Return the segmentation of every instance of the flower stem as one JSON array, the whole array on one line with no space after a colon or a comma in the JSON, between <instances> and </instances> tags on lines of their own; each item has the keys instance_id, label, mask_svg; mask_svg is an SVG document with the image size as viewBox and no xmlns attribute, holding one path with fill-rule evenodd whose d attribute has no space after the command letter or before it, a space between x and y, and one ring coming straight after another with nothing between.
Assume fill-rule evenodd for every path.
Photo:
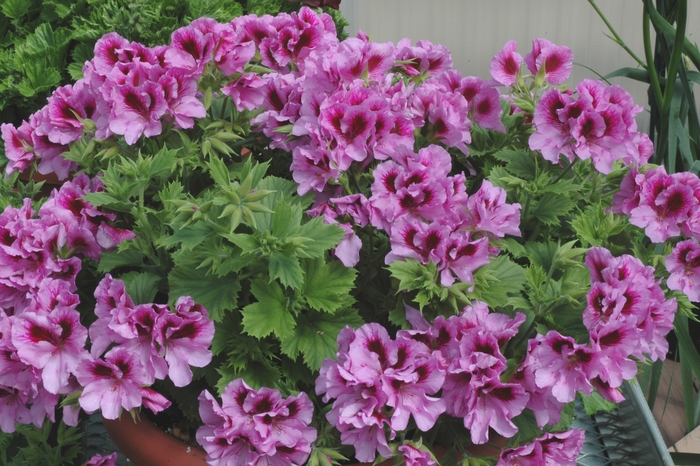
<instances>
[{"instance_id":1,"label":"flower stem","mask_svg":"<svg viewBox=\"0 0 700 466\"><path fill-rule=\"evenodd\" d=\"M609 22L605 16L596 4L594 0L588 0L591 5L605 24L613 36L616 43L622 47L640 66L646 69L648 65L639 58L636 55L624 42Z\"/></svg>"},{"instance_id":2,"label":"flower stem","mask_svg":"<svg viewBox=\"0 0 700 466\"><path fill-rule=\"evenodd\" d=\"M675 88L675 81L682 58L683 46L685 35L687 15L687 0L677 0L677 7L676 22L677 26L673 44L671 56L669 61L664 92L662 111L662 115L666 115L670 113L671 102ZM645 4L649 5L650 1Z\"/></svg>"}]
</instances>

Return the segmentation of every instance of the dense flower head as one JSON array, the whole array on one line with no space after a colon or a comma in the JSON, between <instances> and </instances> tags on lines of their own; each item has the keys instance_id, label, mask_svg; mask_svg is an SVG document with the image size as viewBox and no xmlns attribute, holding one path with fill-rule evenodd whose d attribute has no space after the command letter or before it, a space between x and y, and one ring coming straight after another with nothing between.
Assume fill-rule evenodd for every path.
<instances>
[{"instance_id":1,"label":"dense flower head","mask_svg":"<svg viewBox=\"0 0 700 466\"><path fill-rule=\"evenodd\" d=\"M355 445L357 458L362 461L372 461L377 453L387 457L391 455L384 429L389 428L391 440L393 432L405 429L411 415L420 431L430 430L442 412L462 419L471 434L473 443L486 443L489 427L506 436L513 436L518 431L511 419L522 412L529 396L520 385L502 382L500 378L506 367L506 361L500 350L516 333L524 318L522 314L513 319L490 312L484 303L475 302L458 316L450 317L448 321L439 316L431 326L416 310L407 307L407 314L416 329L409 331L400 331L393 340L384 328L377 323L365 324L356 331L346 327L338 337L338 360L325 360L316 383L317 394L324 394L324 401L335 400L327 418L341 433L341 441ZM431 457L410 448L404 448L412 461L431 461ZM427 396L442 392L442 398ZM388 412L381 407L385 405L393 409Z\"/></svg>"},{"instance_id":2,"label":"dense flower head","mask_svg":"<svg viewBox=\"0 0 700 466\"><path fill-rule=\"evenodd\" d=\"M28 122L24 121L18 129L13 124L3 123L0 127L5 148L5 154L8 159L8 163L6 167L6 172L10 174L15 171L23 172L35 159L32 135L34 130Z\"/></svg>"},{"instance_id":3,"label":"dense flower head","mask_svg":"<svg viewBox=\"0 0 700 466\"><path fill-rule=\"evenodd\" d=\"M0 216L0 232L3 238L0 250L0 303L7 312L21 313L40 289L40 284L45 280L58 280L67 282L65 288L71 292L75 291L75 277L81 269L81 258L98 259L101 252L109 250L123 241L134 238L133 232L116 228L109 224L116 218L113 214L106 214L80 198L89 192L94 192L101 184L98 179L90 180L86 175L79 175L71 182L65 182L60 189L53 191L48 201L36 213L32 208L32 201L26 198L20 210L9 205Z\"/></svg>"},{"instance_id":4,"label":"dense flower head","mask_svg":"<svg viewBox=\"0 0 700 466\"><path fill-rule=\"evenodd\" d=\"M311 445L317 437L316 429L309 426L313 411L313 405L304 392L284 399L277 390L266 388L255 390L251 388L241 379L236 379L225 388L221 396L221 405L206 389L199 397L199 410L204 426L197 431L197 439L207 453L207 462L211 465L227 465L238 464L261 465L274 464L284 466L301 466L308 458L311 451Z\"/></svg>"},{"instance_id":5,"label":"dense flower head","mask_svg":"<svg viewBox=\"0 0 700 466\"><path fill-rule=\"evenodd\" d=\"M612 169L612 164L619 159L627 163L645 164L650 154L638 133L634 117L642 108L634 105L630 95L620 86L607 86L600 81L585 80L577 86L577 96L575 97L555 88L545 92L535 108L534 119L536 130L529 139L530 149L541 151L544 158L558 164L560 155L564 155L572 163L576 157L583 160L591 158L595 169L607 175Z\"/></svg>"},{"instance_id":6,"label":"dense flower head","mask_svg":"<svg viewBox=\"0 0 700 466\"><path fill-rule=\"evenodd\" d=\"M627 163L645 164L650 155L644 146L640 146L640 141L634 117L642 108L634 105L628 93L619 86L605 86L601 81L585 80L577 86L577 98L563 93L558 89L547 90L536 105L534 120L536 130L530 138L530 149L542 151L543 158L558 164L560 153L573 162L575 158L592 159L594 168L602 173L611 173L613 161L622 160Z\"/></svg>"},{"instance_id":7,"label":"dense flower head","mask_svg":"<svg viewBox=\"0 0 700 466\"><path fill-rule=\"evenodd\" d=\"M384 429L386 425L392 432L405 429L411 415L420 430L427 431L434 425L439 415L445 411L446 405L441 399L429 396L439 391L445 376L436 359L425 345L415 340L398 336L396 340L391 339L386 330L378 324L372 323L360 327L357 331L347 328L338 336L343 343L339 346L338 361L326 360L321 367L321 372L316 382L316 392L324 395L324 400L336 399L326 418L341 432L341 442L355 446L357 459L361 461L373 461L377 452L386 457L391 455ZM385 405L393 408L388 415L384 409Z\"/></svg>"},{"instance_id":8,"label":"dense flower head","mask_svg":"<svg viewBox=\"0 0 700 466\"><path fill-rule=\"evenodd\" d=\"M167 375L176 386L186 386L192 381L192 373L189 366L204 367L210 362L212 354L210 348L214 333L214 325L204 307L196 303L188 296L178 298L174 312L169 311L168 306L152 303L135 305L129 296L122 281L114 279L107 273L95 291L97 321L91 324L89 331L92 342L92 356L97 357L106 349L115 344L138 356L140 365L144 367L145 383L149 385L156 379L164 379Z\"/></svg>"},{"instance_id":9,"label":"dense flower head","mask_svg":"<svg viewBox=\"0 0 700 466\"><path fill-rule=\"evenodd\" d=\"M600 360L598 374L592 374L591 380L597 375L601 381L612 389L619 387L623 380L630 380L636 373L636 364L629 356L642 359L647 355L653 360L665 357L668 347L664 337L671 329L677 306L675 299L666 299L662 290L655 278L653 268L642 264L640 260L632 256L626 255L615 257L607 250L602 248L591 248L586 259L586 265L591 272L592 287L587 296L588 305L584 311L583 321L590 333L592 349Z\"/></svg>"},{"instance_id":10,"label":"dense flower head","mask_svg":"<svg viewBox=\"0 0 700 466\"><path fill-rule=\"evenodd\" d=\"M631 169L623 180L620 191L614 196L612 207L615 213L629 216L630 223L644 229L647 236L655 243L663 242L682 233L689 237L700 237L700 180L695 174L685 173L667 174L663 166L656 168L651 168L641 173L636 169Z\"/></svg>"}]
</instances>

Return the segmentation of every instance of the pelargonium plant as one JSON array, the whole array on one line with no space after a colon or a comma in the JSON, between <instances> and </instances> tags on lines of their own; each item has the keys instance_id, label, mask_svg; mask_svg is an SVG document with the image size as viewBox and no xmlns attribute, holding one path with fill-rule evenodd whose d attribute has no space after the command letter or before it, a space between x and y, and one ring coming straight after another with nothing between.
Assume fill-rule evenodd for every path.
<instances>
[{"instance_id":1,"label":"pelargonium plant","mask_svg":"<svg viewBox=\"0 0 700 466\"><path fill-rule=\"evenodd\" d=\"M647 136L638 132L634 117L642 110L622 87L589 80L567 87L573 59L571 49L537 38L524 59L512 40L492 59L490 80L460 75L445 47L425 42L373 43L365 33L339 42L331 17L304 7L298 13L237 18L224 24L203 17L173 32L171 44L149 48L111 33L99 39L79 81L56 90L45 107L19 126L1 125L7 156L6 208L0 217L0 347L0 429L12 433L17 423L78 422L81 413L101 412L107 420L140 410L171 412L192 428L211 465L325 465L390 458L407 465L464 464L574 464L585 435L571 426L575 398L592 410L623 400L620 388L642 365L665 357L675 315L699 299L700 180L690 173L667 174L663 168L645 164L654 150ZM33 182L19 182L17 176L37 173L56 177L60 183L44 198ZM490 455L478 456L473 446L500 444ZM90 464L112 461L98 456Z\"/></svg>"}]
</instances>

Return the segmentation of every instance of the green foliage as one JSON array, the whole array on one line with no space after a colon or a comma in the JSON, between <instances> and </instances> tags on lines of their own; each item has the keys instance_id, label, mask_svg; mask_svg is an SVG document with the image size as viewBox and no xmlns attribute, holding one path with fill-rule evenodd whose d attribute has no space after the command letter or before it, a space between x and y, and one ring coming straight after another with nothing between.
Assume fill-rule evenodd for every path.
<instances>
[{"instance_id":1,"label":"green foliage","mask_svg":"<svg viewBox=\"0 0 700 466\"><path fill-rule=\"evenodd\" d=\"M302 4L281 0L99 0L2 0L0 4L0 81L0 121L18 125L46 103L46 99L57 86L68 84L82 77L82 65L93 57L94 44L104 34L115 32L128 39L149 46L169 44L172 31L199 17L208 17L224 23L235 17L254 12L259 15L298 10ZM347 24L340 14L332 10L340 35ZM0 156L5 150L0 145Z\"/></svg>"},{"instance_id":2,"label":"green foliage","mask_svg":"<svg viewBox=\"0 0 700 466\"><path fill-rule=\"evenodd\" d=\"M17 425L17 431L11 434L0 433L0 466L27 466L32 465L61 466L73 466L82 453L80 441L83 434L75 427L68 427L63 422L53 423L46 420L41 428L30 425Z\"/></svg>"}]
</instances>

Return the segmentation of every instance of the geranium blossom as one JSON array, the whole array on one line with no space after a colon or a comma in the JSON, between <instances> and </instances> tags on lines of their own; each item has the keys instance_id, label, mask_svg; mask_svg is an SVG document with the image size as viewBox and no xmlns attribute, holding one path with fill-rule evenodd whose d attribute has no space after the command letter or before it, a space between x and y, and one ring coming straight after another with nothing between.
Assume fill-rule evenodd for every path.
<instances>
[{"instance_id":1,"label":"geranium blossom","mask_svg":"<svg viewBox=\"0 0 700 466\"><path fill-rule=\"evenodd\" d=\"M490 70L493 77L498 83L508 86L515 84L520 74L520 69L523 62L522 56L516 52L517 42L511 40L506 43L501 51L499 51L491 62Z\"/></svg>"},{"instance_id":2,"label":"geranium blossom","mask_svg":"<svg viewBox=\"0 0 700 466\"><path fill-rule=\"evenodd\" d=\"M17 354L22 361L42 371L42 381L49 392L56 394L68 384L69 376L75 373L81 363L88 354L84 348L87 337L87 329L79 323L80 313L71 307L58 307L46 315L28 311L23 313L15 319L12 329L12 341L17 350Z\"/></svg>"},{"instance_id":3,"label":"geranium blossom","mask_svg":"<svg viewBox=\"0 0 700 466\"><path fill-rule=\"evenodd\" d=\"M87 361L78 368L76 375L80 384L84 387L79 399L80 405L88 414L100 410L106 419L117 419L122 409L130 410L141 406L143 398L139 388L147 381L147 375L145 369L136 356L129 353L126 349L118 347L109 351L102 360Z\"/></svg>"},{"instance_id":4,"label":"geranium blossom","mask_svg":"<svg viewBox=\"0 0 700 466\"><path fill-rule=\"evenodd\" d=\"M316 430L309 426L313 410L313 406L305 393L283 399L278 391L264 388L258 391L252 389L239 378L230 383L223 392L221 406L206 389L200 396L200 414L205 425L197 431L197 439L207 453L207 463L214 465L243 464L265 465L272 464L287 466L301 466L309 457L312 442L316 439Z\"/></svg>"},{"instance_id":5,"label":"geranium blossom","mask_svg":"<svg viewBox=\"0 0 700 466\"><path fill-rule=\"evenodd\" d=\"M561 84L569 78L572 69L573 61L573 52L567 46L558 46L543 38L533 39L532 46L532 51L525 56L525 62L529 70L533 75L537 75L541 68L544 70L544 79L551 84Z\"/></svg>"},{"instance_id":6,"label":"geranium blossom","mask_svg":"<svg viewBox=\"0 0 700 466\"><path fill-rule=\"evenodd\" d=\"M666 267L669 273L671 274L667 281L669 289L682 291L691 301L696 302L700 301L700 246L694 238L677 243L671 255L666 256Z\"/></svg>"}]
</instances>

